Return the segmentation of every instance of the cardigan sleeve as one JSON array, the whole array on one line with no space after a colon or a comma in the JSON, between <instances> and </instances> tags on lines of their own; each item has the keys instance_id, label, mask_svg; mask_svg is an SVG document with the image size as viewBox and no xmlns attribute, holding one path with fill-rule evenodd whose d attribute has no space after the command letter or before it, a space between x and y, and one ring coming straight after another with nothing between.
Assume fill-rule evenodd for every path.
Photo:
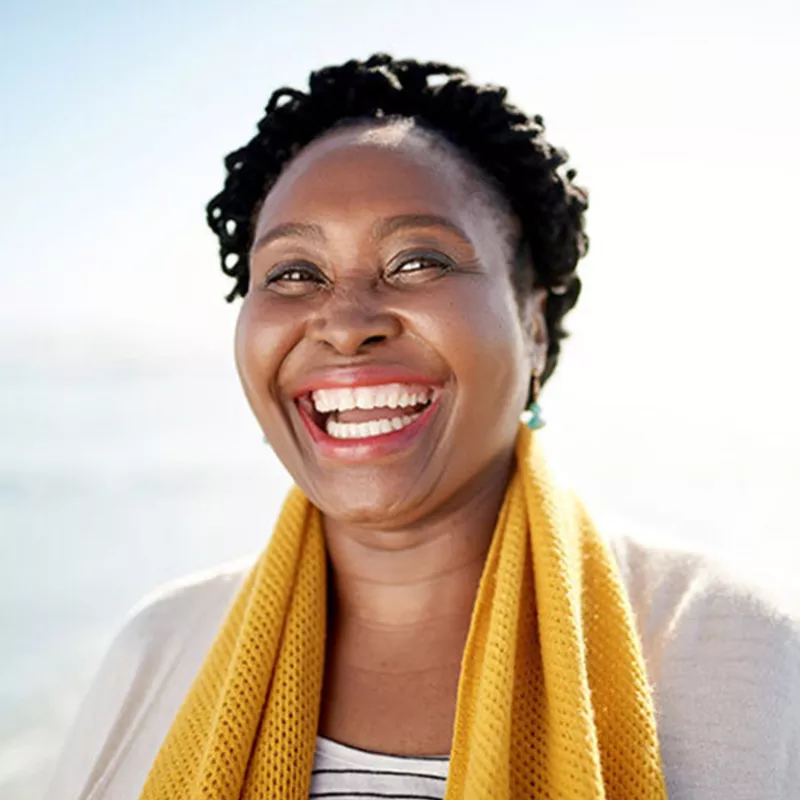
<instances>
[{"instance_id":1,"label":"cardigan sleeve","mask_svg":"<svg viewBox=\"0 0 800 800\"><path fill-rule=\"evenodd\" d=\"M72 727L65 740L46 796L67 800L136 800L158 749L217 632L246 572L245 566L239 563L171 584L145 599L131 613L110 647L81 705Z\"/></svg>"},{"instance_id":2,"label":"cardigan sleeve","mask_svg":"<svg viewBox=\"0 0 800 800\"><path fill-rule=\"evenodd\" d=\"M749 800L757 797L772 800L798 800L800 794L800 617L788 590L772 591L701 554L642 546L628 541L617 546L618 558L636 618L656 706L658 732L670 800Z\"/></svg>"}]
</instances>

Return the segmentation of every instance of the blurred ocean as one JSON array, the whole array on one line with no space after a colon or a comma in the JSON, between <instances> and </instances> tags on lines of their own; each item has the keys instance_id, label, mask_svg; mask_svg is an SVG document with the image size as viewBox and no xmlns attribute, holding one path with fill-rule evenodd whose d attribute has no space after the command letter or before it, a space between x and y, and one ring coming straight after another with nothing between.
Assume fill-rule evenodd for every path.
<instances>
[{"instance_id":1,"label":"blurred ocean","mask_svg":"<svg viewBox=\"0 0 800 800\"><path fill-rule=\"evenodd\" d=\"M81 696L126 611L149 590L172 577L262 548L289 482L250 417L229 358L138 356L95 345L63 352L48 349L0 357L0 641L0 796L7 800L31 800L41 795L51 763ZM763 424L738 430L689 417L665 421L662 410L642 405L641 398L586 401L569 381L548 387L546 398L552 459L582 491L590 508L624 525L739 557L758 578L791 592L797 556L796 521L790 518L800 474L800 435Z\"/></svg>"},{"instance_id":2,"label":"blurred ocean","mask_svg":"<svg viewBox=\"0 0 800 800\"><path fill-rule=\"evenodd\" d=\"M91 675L127 609L151 588L180 574L260 549L269 534L273 515L289 482L260 438L238 389L232 365L207 361L143 360L109 353L85 355L73 353L0 361L0 634L3 644L0 665L0 796L6 800L27 800L40 794L47 769Z\"/></svg>"}]
</instances>

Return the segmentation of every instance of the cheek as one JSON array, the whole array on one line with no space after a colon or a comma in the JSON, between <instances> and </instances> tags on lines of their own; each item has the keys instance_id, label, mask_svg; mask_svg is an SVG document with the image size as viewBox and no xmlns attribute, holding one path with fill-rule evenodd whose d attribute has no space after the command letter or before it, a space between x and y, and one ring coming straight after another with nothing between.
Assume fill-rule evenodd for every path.
<instances>
[{"instance_id":1,"label":"cheek","mask_svg":"<svg viewBox=\"0 0 800 800\"><path fill-rule=\"evenodd\" d=\"M244 300L238 317L235 334L235 358L238 372L247 398L255 415L263 424L275 404L277 380L279 369L285 355L291 347L291 327L281 323L280 317L269 313L255 295L249 294Z\"/></svg>"},{"instance_id":2,"label":"cheek","mask_svg":"<svg viewBox=\"0 0 800 800\"><path fill-rule=\"evenodd\" d=\"M471 406L486 406L485 413L491 408L498 414L507 408L510 415L518 415L524 405L529 379L529 368L524 335L513 293L491 280L463 282L449 288L447 299L435 304L419 321L419 331L445 359L454 373L460 393Z\"/></svg>"}]
</instances>

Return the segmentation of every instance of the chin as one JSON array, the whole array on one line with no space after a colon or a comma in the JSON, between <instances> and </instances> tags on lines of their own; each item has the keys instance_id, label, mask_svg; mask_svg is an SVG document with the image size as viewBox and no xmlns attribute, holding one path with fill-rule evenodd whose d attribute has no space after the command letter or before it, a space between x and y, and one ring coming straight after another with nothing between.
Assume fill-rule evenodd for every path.
<instances>
[{"instance_id":1,"label":"chin","mask_svg":"<svg viewBox=\"0 0 800 800\"><path fill-rule=\"evenodd\" d=\"M398 476L394 470L392 474L380 475L375 469L360 477L353 475L351 470L347 470L347 475L342 475L340 480L325 480L308 489L307 493L311 500L322 512L325 517L337 522L357 526L369 527L375 530L388 530L406 527L424 514L431 488L423 489L436 483L427 479L423 484L420 475L404 477Z\"/></svg>"}]
</instances>

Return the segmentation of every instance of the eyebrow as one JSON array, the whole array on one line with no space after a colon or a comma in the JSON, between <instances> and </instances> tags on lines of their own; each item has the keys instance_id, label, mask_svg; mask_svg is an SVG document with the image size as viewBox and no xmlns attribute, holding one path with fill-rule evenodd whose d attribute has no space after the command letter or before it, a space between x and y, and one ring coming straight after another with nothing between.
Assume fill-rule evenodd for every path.
<instances>
[{"instance_id":1,"label":"eyebrow","mask_svg":"<svg viewBox=\"0 0 800 800\"><path fill-rule=\"evenodd\" d=\"M471 246L471 241L462 228L446 217L438 215L420 214L405 214L391 217L377 222L372 228L372 237L376 240L381 240L401 230L415 228L415 229L436 227L447 230ZM320 225L309 223L296 223L291 222L278 225L270 229L258 238L252 246L251 251L253 252L281 238L298 238L309 239L317 243L324 243L326 239L323 229Z\"/></svg>"},{"instance_id":2,"label":"eyebrow","mask_svg":"<svg viewBox=\"0 0 800 800\"><path fill-rule=\"evenodd\" d=\"M278 225L270 229L259 237L252 245L251 249L252 253L276 240L283 238L305 238L320 243L326 240L322 227L316 224L304 223L290 223L292 222Z\"/></svg>"},{"instance_id":3,"label":"eyebrow","mask_svg":"<svg viewBox=\"0 0 800 800\"><path fill-rule=\"evenodd\" d=\"M420 214L406 214L392 217L378 222L373 228L373 238L378 239L385 238L400 230L412 228L442 228L454 234L465 243L471 246L472 242L462 228L446 217L438 215Z\"/></svg>"}]
</instances>

